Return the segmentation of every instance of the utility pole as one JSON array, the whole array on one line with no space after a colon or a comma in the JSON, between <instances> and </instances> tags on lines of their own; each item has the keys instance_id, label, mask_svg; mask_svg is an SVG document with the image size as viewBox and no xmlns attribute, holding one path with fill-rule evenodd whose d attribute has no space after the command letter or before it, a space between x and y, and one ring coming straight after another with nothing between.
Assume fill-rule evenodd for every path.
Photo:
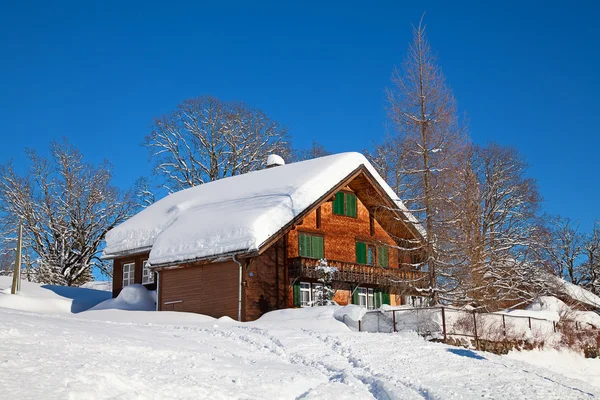
<instances>
[{"instance_id":1,"label":"utility pole","mask_svg":"<svg viewBox=\"0 0 600 400\"><path fill-rule=\"evenodd\" d=\"M21 263L22 241L22 225L20 222L19 224L16 253L15 266L14 266L12 287L11 290L11 294L15 294L20 291L21 281Z\"/></svg>"}]
</instances>

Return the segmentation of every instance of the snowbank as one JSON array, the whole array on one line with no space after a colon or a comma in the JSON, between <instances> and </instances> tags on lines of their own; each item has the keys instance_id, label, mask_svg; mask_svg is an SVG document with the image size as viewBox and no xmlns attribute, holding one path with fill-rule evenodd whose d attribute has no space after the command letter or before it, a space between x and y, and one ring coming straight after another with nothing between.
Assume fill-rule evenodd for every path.
<instances>
[{"instance_id":1,"label":"snowbank","mask_svg":"<svg viewBox=\"0 0 600 400\"><path fill-rule=\"evenodd\" d=\"M218 180L174 193L155 203L107 233L104 255L109 256L137 249L151 249L149 261L155 265L199 258L215 256L220 254L255 250L295 217L360 166L364 165L388 194L417 226L417 221L406 209L398 197L379 175L363 155L356 153L342 153L338 154L253 172Z\"/></svg>"},{"instance_id":2,"label":"snowbank","mask_svg":"<svg viewBox=\"0 0 600 400\"><path fill-rule=\"evenodd\" d=\"M21 282L21 291L15 295L10 294L12 282L12 277L0 276L0 307L8 308L17 310L34 312L58 314L64 314L79 313L86 310L111 297L111 293L106 291L82 288L51 285L42 285L25 281Z\"/></svg>"},{"instance_id":3,"label":"snowbank","mask_svg":"<svg viewBox=\"0 0 600 400\"><path fill-rule=\"evenodd\" d=\"M154 291L148 291L143 285L137 284L124 287L116 298L113 298L106 300L90 309L92 311L111 309L125 310L130 311L152 311L156 310L156 307Z\"/></svg>"},{"instance_id":4,"label":"snowbank","mask_svg":"<svg viewBox=\"0 0 600 400\"><path fill-rule=\"evenodd\" d=\"M287 309L272 311L265 314L255 322L251 322L252 325L267 325L271 327L284 327L287 329L311 329L319 331L348 331L348 327L336 316L341 307L337 306L318 306L314 307Z\"/></svg>"},{"instance_id":5,"label":"snowbank","mask_svg":"<svg viewBox=\"0 0 600 400\"><path fill-rule=\"evenodd\" d=\"M358 305L349 304L349 305L341 307L336 309L333 315L338 320L344 322L348 319L355 321L361 320L366 313L367 309Z\"/></svg>"}]
</instances>

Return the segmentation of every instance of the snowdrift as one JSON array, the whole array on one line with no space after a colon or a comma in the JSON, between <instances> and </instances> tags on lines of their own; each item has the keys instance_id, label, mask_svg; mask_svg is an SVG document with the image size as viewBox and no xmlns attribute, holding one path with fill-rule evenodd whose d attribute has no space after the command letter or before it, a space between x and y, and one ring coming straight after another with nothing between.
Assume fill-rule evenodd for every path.
<instances>
[{"instance_id":1,"label":"snowdrift","mask_svg":"<svg viewBox=\"0 0 600 400\"><path fill-rule=\"evenodd\" d=\"M12 277L6 276L0 276L0 307L24 311L60 314L64 314L79 313L92 307L103 301L111 298L111 292L101 290L73 287L50 285L44 285L23 281L21 291L16 295L11 294Z\"/></svg>"},{"instance_id":2,"label":"snowdrift","mask_svg":"<svg viewBox=\"0 0 600 400\"><path fill-rule=\"evenodd\" d=\"M156 310L156 292L147 290L143 285L137 284L124 287L116 298L113 298L106 300L90 309L90 311L113 309L133 311L152 311Z\"/></svg>"}]
</instances>

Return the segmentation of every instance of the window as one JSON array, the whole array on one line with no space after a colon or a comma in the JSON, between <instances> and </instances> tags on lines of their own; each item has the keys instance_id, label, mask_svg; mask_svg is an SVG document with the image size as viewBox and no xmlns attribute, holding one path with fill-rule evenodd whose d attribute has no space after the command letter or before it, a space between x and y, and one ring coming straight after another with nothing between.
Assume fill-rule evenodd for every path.
<instances>
[{"instance_id":1,"label":"window","mask_svg":"<svg viewBox=\"0 0 600 400\"><path fill-rule=\"evenodd\" d=\"M320 259L324 258L324 238L319 235L312 235L303 233L299 233L299 252L301 257Z\"/></svg>"},{"instance_id":2,"label":"window","mask_svg":"<svg viewBox=\"0 0 600 400\"><path fill-rule=\"evenodd\" d=\"M357 197L353 193L337 192L335 198L333 205L333 214L338 215L342 215L357 218Z\"/></svg>"},{"instance_id":3,"label":"window","mask_svg":"<svg viewBox=\"0 0 600 400\"><path fill-rule=\"evenodd\" d=\"M389 265L388 248L385 246L379 246L376 248L375 246L362 242L356 242L356 262L360 264L372 265L376 265L384 267L388 267Z\"/></svg>"},{"instance_id":4,"label":"window","mask_svg":"<svg viewBox=\"0 0 600 400\"><path fill-rule=\"evenodd\" d=\"M366 264L369 265L374 265L375 255L375 247L371 245L368 245L367 248L367 260Z\"/></svg>"},{"instance_id":5,"label":"window","mask_svg":"<svg viewBox=\"0 0 600 400\"><path fill-rule=\"evenodd\" d=\"M141 264L143 265L142 284L149 284L154 283L154 273L150 268L150 264L147 259Z\"/></svg>"},{"instance_id":6,"label":"window","mask_svg":"<svg viewBox=\"0 0 600 400\"><path fill-rule=\"evenodd\" d=\"M358 296L358 305L359 305L366 308L367 306L367 288L363 288L359 287L357 290Z\"/></svg>"},{"instance_id":7,"label":"window","mask_svg":"<svg viewBox=\"0 0 600 400\"><path fill-rule=\"evenodd\" d=\"M134 284L135 278L135 263L125 263L127 264L123 264L123 287L133 284Z\"/></svg>"},{"instance_id":8,"label":"window","mask_svg":"<svg viewBox=\"0 0 600 400\"><path fill-rule=\"evenodd\" d=\"M307 307L312 306L312 301L311 284L306 282L301 282L300 285L300 307Z\"/></svg>"},{"instance_id":9,"label":"window","mask_svg":"<svg viewBox=\"0 0 600 400\"><path fill-rule=\"evenodd\" d=\"M369 309L373 309L375 308L375 304L374 289L372 288L368 288L367 291L367 308Z\"/></svg>"}]
</instances>

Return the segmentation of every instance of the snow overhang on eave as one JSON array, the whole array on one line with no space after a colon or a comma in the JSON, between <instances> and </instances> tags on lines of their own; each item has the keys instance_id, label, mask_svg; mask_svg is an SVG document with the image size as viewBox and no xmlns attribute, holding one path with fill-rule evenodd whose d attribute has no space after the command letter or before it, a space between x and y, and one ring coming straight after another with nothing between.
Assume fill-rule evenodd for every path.
<instances>
[{"instance_id":1,"label":"snow overhang on eave","mask_svg":"<svg viewBox=\"0 0 600 400\"><path fill-rule=\"evenodd\" d=\"M146 253L149 253L152 247L148 245L148 247L141 248L112 253L110 254L103 254L100 258L103 260L113 260L117 258L120 258L128 256L134 256Z\"/></svg>"},{"instance_id":2,"label":"snow overhang on eave","mask_svg":"<svg viewBox=\"0 0 600 400\"><path fill-rule=\"evenodd\" d=\"M199 262L222 262L231 260L234 257L240 257L245 258L257 256L259 255L257 250L237 250L239 251L234 251L211 256L199 257L191 259L183 259L157 264L151 264L149 268L158 270L163 269L167 269L171 267L176 267L182 264L191 264Z\"/></svg>"}]
</instances>

